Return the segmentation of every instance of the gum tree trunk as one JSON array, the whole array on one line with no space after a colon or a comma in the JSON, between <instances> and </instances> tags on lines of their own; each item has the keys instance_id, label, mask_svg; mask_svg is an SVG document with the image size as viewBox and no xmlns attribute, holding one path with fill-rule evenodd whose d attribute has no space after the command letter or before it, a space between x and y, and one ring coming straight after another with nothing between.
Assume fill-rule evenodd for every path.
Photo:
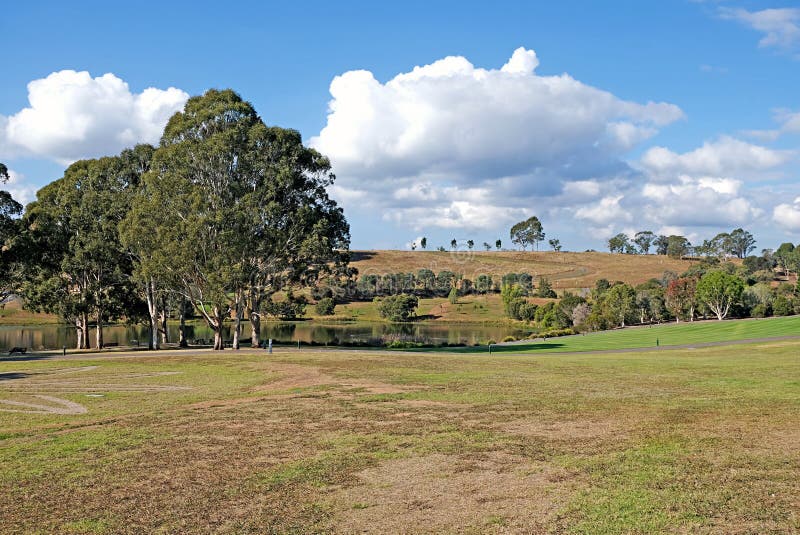
<instances>
[{"instance_id":1,"label":"gum tree trunk","mask_svg":"<svg viewBox=\"0 0 800 535\"><path fill-rule=\"evenodd\" d=\"M148 310L150 327L150 334L148 342L148 348L151 350L155 350L159 349L158 330L158 313L155 292L155 282L151 277L146 284L146 298Z\"/></svg>"}]
</instances>

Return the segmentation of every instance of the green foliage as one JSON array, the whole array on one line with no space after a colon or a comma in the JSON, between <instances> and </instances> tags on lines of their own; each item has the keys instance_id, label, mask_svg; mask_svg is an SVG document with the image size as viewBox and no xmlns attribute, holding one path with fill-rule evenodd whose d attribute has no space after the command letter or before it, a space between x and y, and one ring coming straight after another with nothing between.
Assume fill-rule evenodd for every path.
<instances>
[{"instance_id":1,"label":"green foliage","mask_svg":"<svg viewBox=\"0 0 800 535\"><path fill-rule=\"evenodd\" d=\"M633 248L627 235L623 233L619 233L607 241L608 248L611 253L630 253L634 252Z\"/></svg>"},{"instance_id":2,"label":"green foliage","mask_svg":"<svg viewBox=\"0 0 800 535\"><path fill-rule=\"evenodd\" d=\"M727 316L732 306L739 303L744 289L744 283L739 277L727 273L723 271L712 271L705 274L700 280L697 285L697 299L706 306L721 320Z\"/></svg>"},{"instance_id":3,"label":"green foliage","mask_svg":"<svg viewBox=\"0 0 800 535\"><path fill-rule=\"evenodd\" d=\"M263 306L263 311L268 314L283 320L293 320L304 316L307 302L304 296L296 296L290 289L286 294L286 298L281 301L274 301L270 298L266 299Z\"/></svg>"},{"instance_id":4,"label":"green foliage","mask_svg":"<svg viewBox=\"0 0 800 535\"><path fill-rule=\"evenodd\" d=\"M479 275L475 280L474 284L474 288L477 293L481 294L485 294L493 290L493 283L492 279L490 275Z\"/></svg>"},{"instance_id":5,"label":"green foliage","mask_svg":"<svg viewBox=\"0 0 800 535\"><path fill-rule=\"evenodd\" d=\"M557 296L556 292L552 289L552 284L548 278L543 276L539 278L539 282L537 292L537 296L543 298L556 298Z\"/></svg>"},{"instance_id":6,"label":"green foliage","mask_svg":"<svg viewBox=\"0 0 800 535\"><path fill-rule=\"evenodd\" d=\"M400 322L408 321L415 316L415 312L419 302L417 296L406 294L401 294L390 296L380 299L375 297L375 302L378 303L378 309L380 316L391 321Z\"/></svg>"},{"instance_id":7,"label":"green foliage","mask_svg":"<svg viewBox=\"0 0 800 535\"><path fill-rule=\"evenodd\" d=\"M537 216L533 216L528 219L515 224L510 230L510 237L512 242L520 246L524 249L531 245L535 245L538 250L538 242L542 241L545 237L542 225Z\"/></svg>"},{"instance_id":8,"label":"green foliage","mask_svg":"<svg viewBox=\"0 0 800 535\"><path fill-rule=\"evenodd\" d=\"M317 314L324 316L329 316L334 314L336 304L334 299L330 297L323 297L317 301L315 308Z\"/></svg>"},{"instance_id":9,"label":"green foliage","mask_svg":"<svg viewBox=\"0 0 800 535\"><path fill-rule=\"evenodd\" d=\"M450 291L448 297L448 301L453 305L457 304L458 300L458 292L457 290L454 286Z\"/></svg>"},{"instance_id":10,"label":"green foliage","mask_svg":"<svg viewBox=\"0 0 800 535\"><path fill-rule=\"evenodd\" d=\"M636 321L635 311L636 307L636 294L633 288L626 284L617 284L609 289L604 295L602 300L599 304L601 309L609 324L623 327L627 324Z\"/></svg>"},{"instance_id":11,"label":"green foliage","mask_svg":"<svg viewBox=\"0 0 800 535\"><path fill-rule=\"evenodd\" d=\"M682 236L672 235L667 238L667 243L666 254L673 258L680 258L689 254L691 245L689 240Z\"/></svg>"},{"instance_id":12,"label":"green foliage","mask_svg":"<svg viewBox=\"0 0 800 535\"><path fill-rule=\"evenodd\" d=\"M326 192L334 180L328 159L304 145L298 131L266 126L251 105L231 90L211 90L186 102L185 108L170 119L131 210L123 225L126 244L138 259L138 270L143 278L157 279L192 302L217 336L215 347L221 350L220 330L229 310L240 319L245 307L257 311L265 297L289 284L313 282L323 274L341 272L348 261L349 228L342 211ZM297 315L297 310L274 310L278 316Z\"/></svg>"}]
</instances>

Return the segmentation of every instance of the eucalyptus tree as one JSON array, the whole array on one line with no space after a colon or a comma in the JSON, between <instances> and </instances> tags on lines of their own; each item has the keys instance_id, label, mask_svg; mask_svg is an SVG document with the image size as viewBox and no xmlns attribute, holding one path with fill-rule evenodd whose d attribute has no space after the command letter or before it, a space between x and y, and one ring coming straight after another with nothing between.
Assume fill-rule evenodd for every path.
<instances>
[{"instance_id":1,"label":"eucalyptus tree","mask_svg":"<svg viewBox=\"0 0 800 535\"><path fill-rule=\"evenodd\" d=\"M37 194L37 200L28 206L23 220L24 232L17 245L26 258L23 281L20 290L26 307L58 314L73 323L76 329L78 349L90 347L88 336L90 317L96 324L96 348L103 347L103 323L108 320L125 318L135 319L140 308L131 280L132 264L119 240L118 225L127 212L132 194L138 186L139 174L131 168L127 150L122 156L78 161L67 168L63 177L44 187Z\"/></svg>"},{"instance_id":2,"label":"eucalyptus tree","mask_svg":"<svg viewBox=\"0 0 800 535\"><path fill-rule=\"evenodd\" d=\"M516 223L510 230L510 237L512 242L520 246L524 249L530 245L534 245L538 251L538 243L546 238L543 227L538 217L532 216L526 220Z\"/></svg>"},{"instance_id":3,"label":"eucalyptus tree","mask_svg":"<svg viewBox=\"0 0 800 535\"><path fill-rule=\"evenodd\" d=\"M0 304L4 303L7 298L13 293L13 277L15 266L15 257L12 245L20 230L19 216L22 212L22 205L13 199L9 192L0 189ZM0 162L0 182L4 183L9 180L9 172L5 165Z\"/></svg>"},{"instance_id":4,"label":"eucalyptus tree","mask_svg":"<svg viewBox=\"0 0 800 535\"><path fill-rule=\"evenodd\" d=\"M633 241L639 248L640 252L645 255L649 253L650 248L655 240L657 236L651 231L646 231L638 231L634 236Z\"/></svg>"},{"instance_id":5,"label":"eucalyptus tree","mask_svg":"<svg viewBox=\"0 0 800 535\"><path fill-rule=\"evenodd\" d=\"M328 197L326 188L335 180L328 159L303 145L299 132L265 125L250 104L230 90L212 90L188 101L184 109L171 117L127 220L123 225L128 241L137 248L141 272L150 280L159 281L189 301L214 332L214 349L224 349L222 330L226 317L233 315L233 346L238 349L241 326L246 310L251 321L253 345L257 345L262 308L267 297L290 284L312 282L321 274L342 268L348 261L349 229L341 209Z\"/></svg>"}]
</instances>

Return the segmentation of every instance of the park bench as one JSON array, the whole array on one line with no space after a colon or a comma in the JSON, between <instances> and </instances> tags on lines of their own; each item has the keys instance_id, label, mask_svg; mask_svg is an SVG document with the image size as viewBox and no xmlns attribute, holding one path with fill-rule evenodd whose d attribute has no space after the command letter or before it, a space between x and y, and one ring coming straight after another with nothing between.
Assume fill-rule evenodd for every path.
<instances>
[{"instance_id":1,"label":"park bench","mask_svg":"<svg viewBox=\"0 0 800 535\"><path fill-rule=\"evenodd\" d=\"M10 356L14 354L26 354L27 348L25 347L13 347L8 353L9 357Z\"/></svg>"},{"instance_id":2,"label":"park bench","mask_svg":"<svg viewBox=\"0 0 800 535\"><path fill-rule=\"evenodd\" d=\"M102 348L117 347L120 345L116 342L112 342L108 343L104 343Z\"/></svg>"}]
</instances>

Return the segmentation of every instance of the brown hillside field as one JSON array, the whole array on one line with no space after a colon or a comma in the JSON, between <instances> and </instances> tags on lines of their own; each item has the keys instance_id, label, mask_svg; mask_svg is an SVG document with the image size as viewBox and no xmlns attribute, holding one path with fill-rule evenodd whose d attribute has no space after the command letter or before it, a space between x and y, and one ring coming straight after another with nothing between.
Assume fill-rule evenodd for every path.
<instances>
[{"instance_id":1,"label":"brown hillside field","mask_svg":"<svg viewBox=\"0 0 800 535\"><path fill-rule=\"evenodd\" d=\"M593 252L530 252L508 251L495 252L455 251L451 252L382 250L378 251L353 251L351 265L358 269L360 275L405 272L413 272L426 268L436 273L446 270L461 274L471 280L482 274L498 277L508 273L528 272L535 277L544 276L550 279L555 289L561 290L593 287L597 280L603 278L613 281L621 281L634 285L644 282L652 278L660 278L665 271L672 271L680 274L688 269L694 261L670 258L662 255L628 255Z\"/></svg>"}]
</instances>

